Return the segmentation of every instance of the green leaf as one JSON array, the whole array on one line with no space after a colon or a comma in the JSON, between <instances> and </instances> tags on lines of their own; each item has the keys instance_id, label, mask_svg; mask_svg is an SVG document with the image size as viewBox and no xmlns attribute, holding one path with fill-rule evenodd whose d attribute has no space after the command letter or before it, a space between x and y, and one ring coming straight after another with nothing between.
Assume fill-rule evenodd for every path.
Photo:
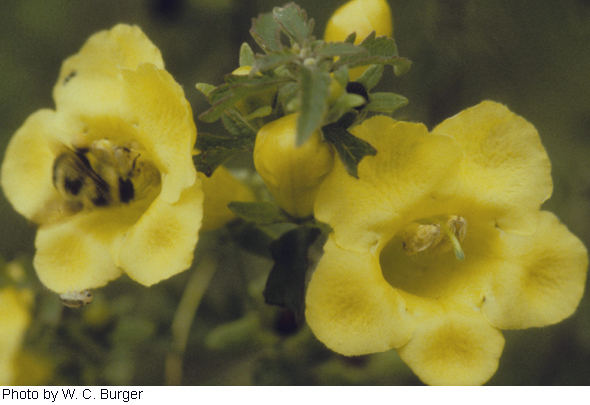
<instances>
[{"instance_id":1,"label":"green leaf","mask_svg":"<svg viewBox=\"0 0 590 405\"><path fill-rule=\"evenodd\" d=\"M408 99L400 95L392 93L371 93L370 96L370 103L366 106L367 110L384 113L390 113L401 107L402 107L408 104Z\"/></svg>"},{"instance_id":2,"label":"green leaf","mask_svg":"<svg viewBox=\"0 0 590 405\"><path fill-rule=\"evenodd\" d=\"M196 86L197 90L198 90L203 94L208 97L209 95L216 87L212 85L205 83L197 83Z\"/></svg>"},{"instance_id":3,"label":"green leaf","mask_svg":"<svg viewBox=\"0 0 590 405\"><path fill-rule=\"evenodd\" d=\"M257 118L261 118L266 117L272 114L273 111L271 106L267 105L264 106L259 108L245 117L245 119L249 121L253 120Z\"/></svg>"},{"instance_id":4,"label":"green leaf","mask_svg":"<svg viewBox=\"0 0 590 405\"><path fill-rule=\"evenodd\" d=\"M339 56L339 57L352 55L356 55L367 52L366 50L356 45L344 42L335 42L331 43L326 43L315 50L316 55L326 58L333 58Z\"/></svg>"},{"instance_id":5,"label":"green leaf","mask_svg":"<svg viewBox=\"0 0 590 405\"><path fill-rule=\"evenodd\" d=\"M384 36L376 37L374 31L358 45L363 48L368 52L360 54L345 56L339 59L334 65L335 69L343 65L347 65L350 67L364 66L374 64L384 64L393 65L397 75L400 75L408 71L411 65L410 61L404 58L398 57L397 47L393 38L389 38Z\"/></svg>"},{"instance_id":6,"label":"green leaf","mask_svg":"<svg viewBox=\"0 0 590 405\"><path fill-rule=\"evenodd\" d=\"M356 32L352 32L354 33L349 34L345 40L343 41L346 43L354 44L354 43L356 39Z\"/></svg>"},{"instance_id":7,"label":"green leaf","mask_svg":"<svg viewBox=\"0 0 590 405\"><path fill-rule=\"evenodd\" d=\"M237 138L248 138L253 149L253 146L257 131L235 110L230 109L225 112L227 113L222 115L221 119L224 126L229 132ZM201 135L199 133L198 137Z\"/></svg>"},{"instance_id":8,"label":"green leaf","mask_svg":"<svg viewBox=\"0 0 590 405\"><path fill-rule=\"evenodd\" d=\"M327 109L327 97L329 89L330 80L330 75L325 71L315 68L309 68L304 66L300 69L301 75L301 109L297 124L297 145L302 145L311 136L313 132L319 128L321 124Z\"/></svg>"},{"instance_id":9,"label":"green leaf","mask_svg":"<svg viewBox=\"0 0 590 405\"><path fill-rule=\"evenodd\" d=\"M299 88L299 83L292 82L284 85L279 88L278 95L278 102L282 105L284 110L286 110L286 105L288 105L292 100L298 96Z\"/></svg>"},{"instance_id":10,"label":"green leaf","mask_svg":"<svg viewBox=\"0 0 590 405\"><path fill-rule=\"evenodd\" d=\"M252 66L254 63L254 53L252 49L248 43L244 42L241 46L239 56L239 66L241 67L248 66Z\"/></svg>"},{"instance_id":11,"label":"green leaf","mask_svg":"<svg viewBox=\"0 0 590 405\"><path fill-rule=\"evenodd\" d=\"M299 56L292 51L288 48L284 48L284 49L277 51L264 55L258 55L253 66L253 72L265 71L268 70L273 69L279 66L287 64L299 59Z\"/></svg>"},{"instance_id":12,"label":"green leaf","mask_svg":"<svg viewBox=\"0 0 590 405\"><path fill-rule=\"evenodd\" d=\"M280 41L280 32L281 28L275 19L272 13L266 13L264 14L260 14L257 19L253 19L253 23L250 32L253 38L262 49L267 52L279 51L283 46Z\"/></svg>"},{"instance_id":13,"label":"green leaf","mask_svg":"<svg viewBox=\"0 0 590 405\"><path fill-rule=\"evenodd\" d=\"M286 232L268 247L275 262L270 273L263 294L267 303L288 308L294 312L297 321L301 322L304 317L306 275L310 265L308 254L309 248L322 233L318 228L303 226Z\"/></svg>"},{"instance_id":14,"label":"green leaf","mask_svg":"<svg viewBox=\"0 0 590 405\"><path fill-rule=\"evenodd\" d=\"M293 222L293 219L280 208L276 203L266 202L241 202L235 201L228 204L228 208L236 215L245 220L254 222L261 225L268 225L280 223L286 223Z\"/></svg>"},{"instance_id":15,"label":"green leaf","mask_svg":"<svg viewBox=\"0 0 590 405\"><path fill-rule=\"evenodd\" d=\"M273 17L277 23L291 39L300 45L311 42L310 39L314 24L313 18L308 21L306 12L294 3L290 3L283 7L275 7L273 10Z\"/></svg>"},{"instance_id":16,"label":"green leaf","mask_svg":"<svg viewBox=\"0 0 590 405\"><path fill-rule=\"evenodd\" d=\"M252 77L240 75L234 75L230 74L225 77L226 83L218 87L208 95L208 100L213 107L200 115L199 119L206 122L213 122L220 118L226 110L232 107L240 99L248 95L264 91L272 88L278 84L283 82L287 79L281 78L275 78L267 76L261 76L257 75Z\"/></svg>"},{"instance_id":17,"label":"green leaf","mask_svg":"<svg viewBox=\"0 0 590 405\"><path fill-rule=\"evenodd\" d=\"M350 116L347 114L338 123L326 125L322 128L325 138L333 143L339 156L349 175L358 178L358 165L363 158L368 155L374 156L378 152L368 142L356 137L346 130L346 126L343 125L343 122L349 120Z\"/></svg>"},{"instance_id":18,"label":"green leaf","mask_svg":"<svg viewBox=\"0 0 590 405\"><path fill-rule=\"evenodd\" d=\"M195 146L201 152L193 157L193 161L197 170L210 177L218 166L224 162L230 157L240 152L253 149L253 138L244 137L240 138L234 137L221 136L205 133L199 133L197 139Z\"/></svg>"},{"instance_id":19,"label":"green leaf","mask_svg":"<svg viewBox=\"0 0 590 405\"><path fill-rule=\"evenodd\" d=\"M381 79L384 69L384 65L377 64L373 65L366 69L360 77L355 80L362 84L365 88L368 91L377 85Z\"/></svg>"}]
</instances>

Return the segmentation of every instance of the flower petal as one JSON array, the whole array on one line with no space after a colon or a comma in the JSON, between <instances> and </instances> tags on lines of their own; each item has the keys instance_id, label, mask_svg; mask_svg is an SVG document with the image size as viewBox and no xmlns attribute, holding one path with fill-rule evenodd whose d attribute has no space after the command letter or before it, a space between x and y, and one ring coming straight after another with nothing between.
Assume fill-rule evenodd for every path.
<instances>
[{"instance_id":1,"label":"flower petal","mask_svg":"<svg viewBox=\"0 0 590 405\"><path fill-rule=\"evenodd\" d=\"M433 130L433 134L443 134L451 136L458 142L465 153L465 158L462 163L463 181L462 197L473 199L474 204L485 206L494 211L498 226L505 231L530 233L535 229L534 217L542 202L549 198L552 192L551 167L547 154L533 125L510 111L506 106L490 101L485 101L476 106L465 110L453 117L446 120Z\"/></svg>"},{"instance_id":2,"label":"flower petal","mask_svg":"<svg viewBox=\"0 0 590 405\"><path fill-rule=\"evenodd\" d=\"M24 291L19 291L11 286L0 290L0 308L2 308L2 315L0 319L0 359L0 385L5 386L13 384L16 368L14 363L14 359L20 347L25 335L26 330L31 322L31 317L27 303L27 293Z\"/></svg>"},{"instance_id":3,"label":"flower petal","mask_svg":"<svg viewBox=\"0 0 590 405\"><path fill-rule=\"evenodd\" d=\"M364 251L376 247L380 241L386 242L401 224L394 221L405 221L407 217L412 217L406 211L420 209L420 203L447 198L458 186L459 164L462 154L456 143L448 136L431 136L424 125L397 121L385 116L376 116L351 130L354 135L367 141L378 151L376 156L367 156L360 163L358 169L359 179L350 177L338 159L333 170L321 186L317 196L314 210L318 219L331 225L335 231L337 243L349 250Z\"/></svg>"},{"instance_id":4,"label":"flower petal","mask_svg":"<svg viewBox=\"0 0 590 405\"><path fill-rule=\"evenodd\" d=\"M34 260L34 265L41 282L50 289L58 293L62 293L100 287L121 275L122 271L114 262L112 256L113 244L116 239L121 238L125 232L139 217L143 211L136 203L131 205L111 208L96 209L92 211L78 213L56 224L41 227L38 231L35 243L37 250Z\"/></svg>"},{"instance_id":5,"label":"flower petal","mask_svg":"<svg viewBox=\"0 0 590 405\"><path fill-rule=\"evenodd\" d=\"M383 278L378 258L369 253L359 253L346 251L335 244L332 235L324 247L325 252L309 284L306 297L306 319L316 337L333 350L345 355L359 355L387 350L405 344L411 336L416 324L407 312L405 300Z\"/></svg>"},{"instance_id":6,"label":"flower petal","mask_svg":"<svg viewBox=\"0 0 590 405\"><path fill-rule=\"evenodd\" d=\"M197 173L202 182L202 187L204 194L203 213L203 222L200 230L205 231L217 229L223 226L228 222L237 216L228 208L228 204L233 201L242 201L246 202L255 201L255 196L251 189L234 177L229 170L222 166L216 169L211 177L207 177L201 173Z\"/></svg>"},{"instance_id":7,"label":"flower petal","mask_svg":"<svg viewBox=\"0 0 590 405\"><path fill-rule=\"evenodd\" d=\"M544 211L539 214L537 232L530 236L503 234L506 253L504 266L499 266L495 275L495 281L482 306L482 312L494 326L503 329L538 327L559 322L573 313L583 295L588 265L587 251L583 244L551 213Z\"/></svg>"},{"instance_id":8,"label":"flower petal","mask_svg":"<svg viewBox=\"0 0 590 405\"><path fill-rule=\"evenodd\" d=\"M53 97L59 109L72 109L80 113L89 115L117 109L120 101L121 91L120 68L135 69L142 63L150 62L163 70L164 66L160 51L146 36L139 27L120 24L109 30L101 31L91 36L78 53L66 59L62 65L58 81L53 91Z\"/></svg>"},{"instance_id":9,"label":"flower petal","mask_svg":"<svg viewBox=\"0 0 590 405\"><path fill-rule=\"evenodd\" d=\"M477 312L470 310L466 310L459 306L452 306L444 307L437 303L431 301L424 309L429 306L429 311L426 316L417 320L417 327L411 340L404 346L397 350L403 361L410 366L423 382L430 385L479 385L484 383L496 372L504 344L504 339L500 331L493 327Z\"/></svg>"},{"instance_id":10,"label":"flower petal","mask_svg":"<svg viewBox=\"0 0 590 405\"><path fill-rule=\"evenodd\" d=\"M139 65L137 70L123 70L124 86L124 105L129 108L130 116L125 120L136 125L138 130L136 141L146 149L152 160L162 174L162 190L159 198L169 203L175 203L184 189L193 185L196 179L196 172L192 159L192 151L196 138L196 129L193 119L191 107L185 98L182 88L177 84L169 73L150 64Z\"/></svg>"},{"instance_id":11,"label":"flower petal","mask_svg":"<svg viewBox=\"0 0 590 405\"><path fill-rule=\"evenodd\" d=\"M189 268L193 258L193 253L198 237L198 232L201 225L202 215L203 194L200 179L193 186L184 190L176 203L170 204L158 197L134 226L129 231L122 240L120 245L116 247L116 263L123 268L131 278L144 285L149 286Z\"/></svg>"},{"instance_id":12,"label":"flower petal","mask_svg":"<svg viewBox=\"0 0 590 405\"><path fill-rule=\"evenodd\" d=\"M7 148L1 171L1 185L6 196L17 212L31 220L36 220L40 213L46 206L48 201L58 199L58 194L52 183L52 172L55 157L51 150L51 143L57 139L60 133L54 125L55 111L43 109L36 112L30 116L12 138Z\"/></svg>"}]
</instances>

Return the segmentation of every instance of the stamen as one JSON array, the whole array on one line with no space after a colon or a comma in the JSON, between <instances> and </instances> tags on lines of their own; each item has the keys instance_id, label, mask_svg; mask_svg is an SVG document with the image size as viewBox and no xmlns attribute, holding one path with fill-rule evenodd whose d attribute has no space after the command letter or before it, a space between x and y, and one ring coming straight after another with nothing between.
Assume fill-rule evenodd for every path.
<instances>
[{"instance_id":1,"label":"stamen","mask_svg":"<svg viewBox=\"0 0 590 405\"><path fill-rule=\"evenodd\" d=\"M452 247L458 260L463 261L465 256L460 244L466 236L467 221L463 217L456 215L448 216L446 222L436 217L429 218L424 220L425 223L413 222L406 227L402 236L403 248L407 254L412 255L422 252L427 252L431 254L442 254L449 251Z\"/></svg>"},{"instance_id":2,"label":"stamen","mask_svg":"<svg viewBox=\"0 0 590 405\"><path fill-rule=\"evenodd\" d=\"M458 260L463 261L465 257L465 255L455 234L447 225L441 222L440 224L441 228L446 235L450 240L454 249L455 255Z\"/></svg>"}]
</instances>

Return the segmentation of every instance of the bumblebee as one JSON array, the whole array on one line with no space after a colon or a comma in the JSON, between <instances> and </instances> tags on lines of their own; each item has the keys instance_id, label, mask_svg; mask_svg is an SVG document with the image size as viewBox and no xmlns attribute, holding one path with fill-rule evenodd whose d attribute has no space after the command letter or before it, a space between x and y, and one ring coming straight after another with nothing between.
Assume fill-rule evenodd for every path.
<instances>
[{"instance_id":1,"label":"bumblebee","mask_svg":"<svg viewBox=\"0 0 590 405\"><path fill-rule=\"evenodd\" d=\"M139 161L140 154L134 149L122 146L114 146L107 140L99 140L86 147L77 147L73 149L64 146L58 154L53 165L53 183L55 187L65 200L71 210L77 212L85 208L92 208L103 207L121 203L129 203L137 197L137 192L135 182L140 186L140 193L150 184L159 182L159 174L153 165L143 161Z\"/></svg>"}]
</instances>

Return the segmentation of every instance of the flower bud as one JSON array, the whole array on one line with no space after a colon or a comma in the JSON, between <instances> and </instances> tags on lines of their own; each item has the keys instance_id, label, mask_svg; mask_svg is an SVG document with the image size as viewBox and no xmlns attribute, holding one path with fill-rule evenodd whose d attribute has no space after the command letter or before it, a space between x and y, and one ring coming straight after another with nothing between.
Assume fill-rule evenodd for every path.
<instances>
[{"instance_id":1,"label":"flower bud","mask_svg":"<svg viewBox=\"0 0 590 405\"><path fill-rule=\"evenodd\" d=\"M327 25L324 36L325 42L337 42L344 41L351 33L356 32L356 38L355 43L358 44L369 35L372 31L376 31L377 36L393 37L393 21L390 8L386 0L352 0L339 8L331 17ZM350 70L349 75L352 82L363 73L366 67L358 67Z\"/></svg>"},{"instance_id":2,"label":"flower bud","mask_svg":"<svg viewBox=\"0 0 590 405\"><path fill-rule=\"evenodd\" d=\"M283 209L289 214L296 217L306 217L312 214L315 197L319 187L333 167L334 153L330 144L324 141L319 130L313 133L309 139L301 146L296 146L297 122L299 114L291 114L266 124L258 132L254 152L254 159L255 167L278 204Z\"/></svg>"}]
</instances>

